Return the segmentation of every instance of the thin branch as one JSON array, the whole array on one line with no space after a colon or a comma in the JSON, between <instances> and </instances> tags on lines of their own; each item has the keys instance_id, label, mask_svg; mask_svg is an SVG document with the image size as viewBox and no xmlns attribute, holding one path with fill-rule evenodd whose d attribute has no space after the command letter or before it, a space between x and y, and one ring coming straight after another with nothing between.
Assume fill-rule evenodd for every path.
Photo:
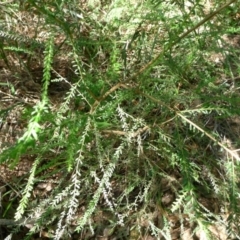
<instances>
[{"instance_id":1,"label":"thin branch","mask_svg":"<svg viewBox=\"0 0 240 240\"><path fill-rule=\"evenodd\" d=\"M116 130L105 130L101 131L102 133L111 134L115 135L126 136L130 134L132 138L134 138L150 129L149 126L144 126L146 127L141 128L136 131L132 133Z\"/></svg>"},{"instance_id":2,"label":"thin branch","mask_svg":"<svg viewBox=\"0 0 240 240\"><path fill-rule=\"evenodd\" d=\"M201 132L205 134L207 136L213 141L216 143L228 153L230 154L232 158L237 159L235 160L240 161L240 157L239 156L236 152L236 150L232 150L228 148L223 144L220 142L210 134L193 122L181 114L182 113L176 112L176 114L187 122L191 125L193 126Z\"/></svg>"},{"instance_id":3,"label":"thin branch","mask_svg":"<svg viewBox=\"0 0 240 240\"><path fill-rule=\"evenodd\" d=\"M101 96L99 99L95 101L91 108L90 113L91 114L93 113L101 102L106 99L106 97L110 95L112 93L118 89L122 87L126 89L127 89L130 87L125 84L119 83L115 85Z\"/></svg>"},{"instance_id":4,"label":"thin branch","mask_svg":"<svg viewBox=\"0 0 240 240\"><path fill-rule=\"evenodd\" d=\"M182 116L181 112L177 111L166 105L166 104L159 100L138 90L138 93L150 99L155 102L163 105L169 109L170 110L175 112L175 114L183 119L191 125L197 129L201 132L203 133L208 137L214 142L222 148L228 153L230 154L230 156L238 161L240 161L240 157L239 156L236 152L236 150L232 150L228 148L223 144L220 142L210 134L193 122L187 118L183 115Z\"/></svg>"},{"instance_id":5,"label":"thin branch","mask_svg":"<svg viewBox=\"0 0 240 240\"><path fill-rule=\"evenodd\" d=\"M16 221L13 219L0 219L0 226L3 225L8 226L21 225L25 226L29 224L33 224L36 223L37 219L33 219L35 218L31 219L23 219Z\"/></svg>"},{"instance_id":6,"label":"thin branch","mask_svg":"<svg viewBox=\"0 0 240 240\"><path fill-rule=\"evenodd\" d=\"M198 23L190 29L185 32L181 35L174 41L168 45L167 46L166 48L162 48L164 49L152 60L144 66L136 73L132 76L125 81L128 82L129 82L138 77L143 73L150 69L154 67L162 56L168 51L174 47L172 46L174 46L191 33L195 31L198 28L203 25L212 18L216 15L221 11L233 3L237 1L238 0L232 0L220 7L215 11L209 14L203 19Z\"/></svg>"}]
</instances>

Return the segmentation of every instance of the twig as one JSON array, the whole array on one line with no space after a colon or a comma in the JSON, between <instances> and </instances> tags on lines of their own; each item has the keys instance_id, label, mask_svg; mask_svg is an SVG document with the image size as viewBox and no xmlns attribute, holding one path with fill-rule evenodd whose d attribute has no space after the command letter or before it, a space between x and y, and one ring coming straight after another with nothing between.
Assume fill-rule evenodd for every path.
<instances>
[{"instance_id":1,"label":"twig","mask_svg":"<svg viewBox=\"0 0 240 240\"><path fill-rule=\"evenodd\" d=\"M0 225L11 226L18 225L22 225L24 226L29 224L33 224L38 220L34 219L23 219L16 221L13 219L0 219Z\"/></svg>"},{"instance_id":2,"label":"twig","mask_svg":"<svg viewBox=\"0 0 240 240\"><path fill-rule=\"evenodd\" d=\"M11 94L6 93L0 90L0 94L1 93L7 96L11 99L13 99L19 102L29 106L34 106L34 104L30 103L19 98L14 96Z\"/></svg>"},{"instance_id":3,"label":"twig","mask_svg":"<svg viewBox=\"0 0 240 240\"><path fill-rule=\"evenodd\" d=\"M236 161L240 161L240 157L239 156L236 152L238 151L236 150L232 150L230 149L220 142L210 134L193 122L187 118L183 115L182 115L180 111L177 111L168 106L161 101L155 98L140 91L138 91L138 93L150 99L155 102L163 105L167 107L170 111L174 111L175 112L177 116L181 117L183 120L187 122L199 131L203 133L208 137L214 142L226 151L232 158L238 160Z\"/></svg>"},{"instance_id":4,"label":"twig","mask_svg":"<svg viewBox=\"0 0 240 240\"><path fill-rule=\"evenodd\" d=\"M167 51L171 50L172 48L184 38L201 26L220 12L228 6L237 1L238 0L232 0L220 7L215 11L209 14L203 19L198 23L190 29L185 32L181 35L174 41L171 43L157 55L154 59L149 62L144 66L136 73L132 76L125 81L128 82L129 82L135 79L143 73L152 68L156 65L159 60L166 52Z\"/></svg>"},{"instance_id":5,"label":"twig","mask_svg":"<svg viewBox=\"0 0 240 240\"><path fill-rule=\"evenodd\" d=\"M125 88L126 89L130 88L125 84L119 83L115 85L111 88L111 89L104 93L99 99L95 101L91 108L90 113L91 114L95 111L99 104L109 95L113 92L120 88L121 87Z\"/></svg>"},{"instance_id":6,"label":"twig","mask_svg":"<svg viewBox=\"0 0 240 240\"><path fill-rule=\"evenodd\" d=\"M116 130L103 130L102 133L117 135L126 136L130 134L130 136L134 138L141 134L150 129L148 126L144 126L146 127L141 128L136 131L132 133L131 132L127 132Z\"/></svg>"}]
</instances>

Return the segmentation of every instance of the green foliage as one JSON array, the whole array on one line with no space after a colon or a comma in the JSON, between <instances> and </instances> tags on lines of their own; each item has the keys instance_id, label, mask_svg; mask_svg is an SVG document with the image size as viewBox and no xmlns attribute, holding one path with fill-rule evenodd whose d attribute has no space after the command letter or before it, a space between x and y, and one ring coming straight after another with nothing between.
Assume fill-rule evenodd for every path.
<instances>
[{"instance_id":1,"label":"green foliage","mask_svg":"<svg viewBox=\"0 0 240 240\"><path fill-rule=\"evenodd\" d=\"M230 128L234 118L239 118L239 88L237 80L239 73L238 50L229 39L224 41L224 34L237 33L239 27L231 14L236 14L234 9L228 6L232 1L224 5L223 1L211 2L210 10L204 1L189 2L185 1L114 1L110 3L99 1L28 1L21 1L20 7L14 4L0 6L0 17L3 28L0 32L0 42L1 58L7 69L18 63L19 81L24 85L24 73L41 87L37 101L33 105L21 100L10 107L0 106L1 121L6 119L15 106L21 104L20 119L25 122L24 131L9 148L1 149L0 163L12 168L21 164L24 158L30 158L31 169L25 178L20 181L21 187L15 215L16 220L28 219L33 220L25 240L44 229L55 239L70 239L74 234L85 235L103 234L106 226L110 226L112 234L121 240L123 229L137 229L141 237L151 234L157 239L172 239L171 218L178 218L182 236L186 228L185 218L190 222L192 235L199 232L208 239L215 238L209 227L213 224L227 226L228 234L239 236L236 220L239 216L239 154L234 148L239 148L239 136ZM36 21L29 25L26 37L21 31L17 27L12 11L19 16L32 16ZM12 99L18 101L17 90L19 84L1 81L0 87L6 87ZM36 194L36 186L42 182L51 183L52 187L44 198ZM219 210L204 205L206 201L218 201ZM222 208L229 219L221 220ZM164 201L166 194L173 196L169 202ZM219 59L211 60L216 54ZM8 16L9 24L3 17Z\"/></svg>"}]
</instances>

